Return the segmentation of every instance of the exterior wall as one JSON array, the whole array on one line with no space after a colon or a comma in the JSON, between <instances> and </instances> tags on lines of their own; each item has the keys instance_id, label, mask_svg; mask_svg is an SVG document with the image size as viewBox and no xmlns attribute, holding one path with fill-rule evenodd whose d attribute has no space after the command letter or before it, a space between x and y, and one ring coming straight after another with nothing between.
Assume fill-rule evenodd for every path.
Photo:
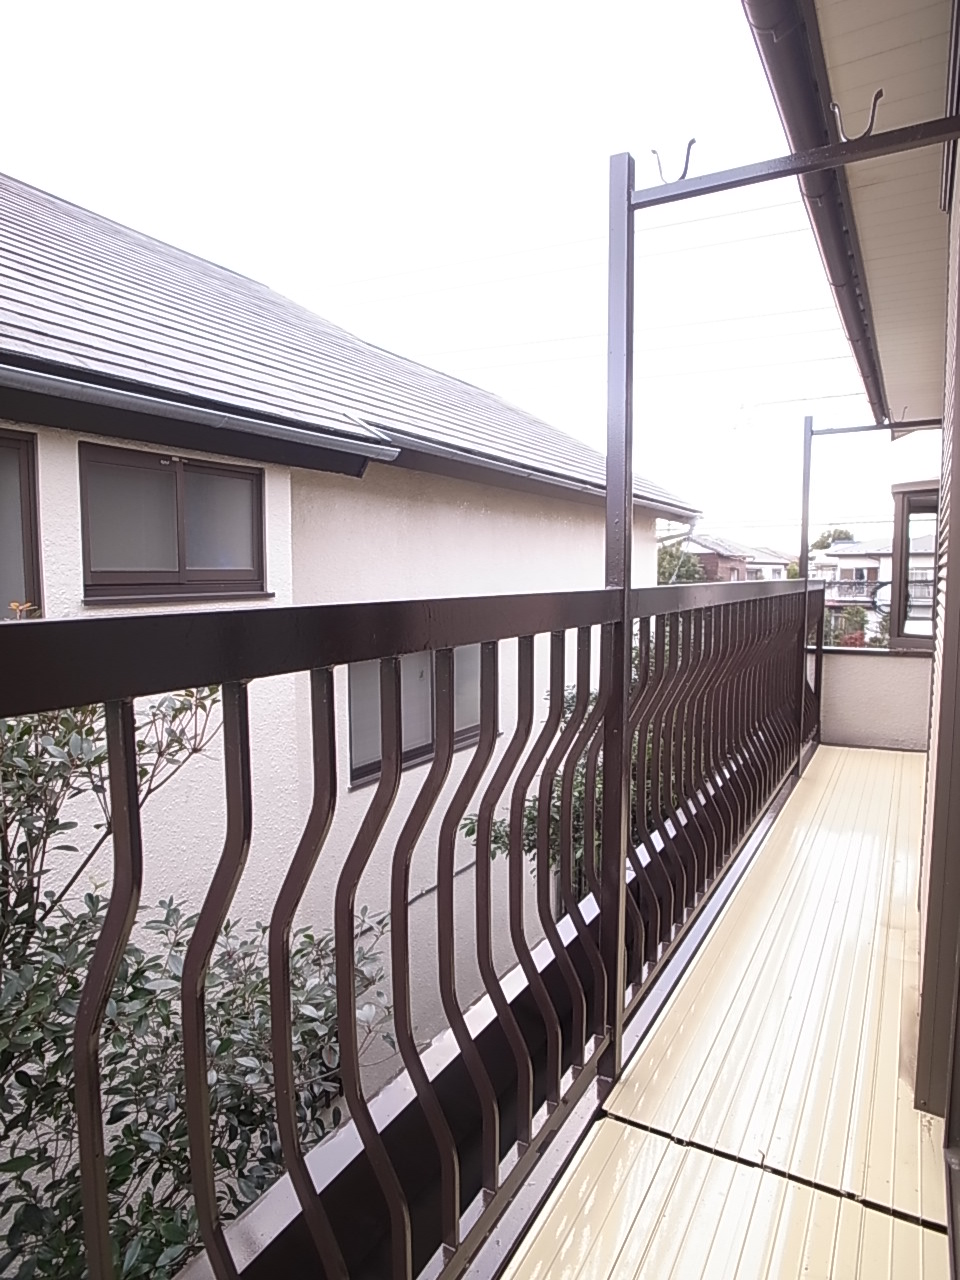
<instances>
[{"instance_id":1,"label":"exterior wall","mask_svg":"<svg viewBox=\"0 0 960 1280\"><path fill-rule=\"evenodd\" d=\"M274 600L151 604L149 610L225 608L596 588L603 586L604 518L602 505L542 497L372 464L363 480L268 466L264 468L266 582ZM230 914L232 920L266 921L309 810L311 779L307 676L301 675L253 681L249 689L254 825L247 865ZM193 909L200 905L217 863L226 825L219 739L145 806L143 817L145 868L142 902L149 907L172 894ZM36 433L44 608L47 617L68 618L141 609L83 604L78 442L96 437L11 423ZM418 1036L426 1042L444 1025L436 982L436 865L439 819L471 757L470 749L458 751L434 815L419 842L411 865L413 1010ZM369 786L349 787L347 672L335 672L341 789L333 826L298 921L323 930L332 923L332 886L373 794ZM378 912L388 908L390 858L427 765L405 771L393 817L383 832L357 895L357 903ZM481 992L472 934L473 846L461 839L455 854L459 992L464 1005ZM501 657L500 739L491 770L507 744L516 714L514 645L506 644ZM655 520L637 512L633 582L651 586L656 580ZM496 920L506 920L506 863L501 857L492 866ZM77 889L110 885L110 856L105 849ZM516 963L504 925L495 929L495 955L501 972ZM548 685L546 639L538 648L534 690L539 708ZM524 873L529 935L537 936L533 877ZM392 1074L397 1064L386 1059L371 1072L371 1087ZM574 649L571 636L566 680L574 682Z\"/></svg>"},{"instance_id":2,"label":"exterior wall","mask_svg":"<svg viewBox=\"0 0 960 1280\"><path fill-rule=\"evenodd\" d=\"M952 518L952 494L960 491L960 452L954 446L957 429L957 350L960 339L960 222L955 179L949 237L945 387L942 439L942 466L938 542L931 725L921 864L921 980L915 1103L918 1108L943 1115L946 1107L958 940L960 936L960 828L956 800L960 778L960 594L960 580L951 581L948 565L960 566L960 522Z\"/></svg>"},{"instance_id":3,"label":"exterior wall","mask_svg":"<svg viewBox=\"0 0 960 1280\"><path fill-rule=\"evenodd\" d=\"M362 481L317 473L293 473L294 593L295 603L590 589L603 586L604 514L602 506L538 496L371 464ZM411 937L418 941L411 957L414 1023L419 1039L428 1041L446 1025L437 985L436 857L440 822L472 753L469 749L457 752L445 788L417 844L411 868ZM457 844L456 921L458 993L465 1006L482 994L473 924L474 849L461 837ZM374 910L386 910L390 863L403 820L428 768L422 765L404 772L396 806L369 864L357 899ZM335 875L372 795L368 786L357 786L343 795L325 856L329 876ZM491 776L517 722L515 644L506 642L500 652L500 740L486 777ZM506 930L508 899L505 860L494 861L493 911L500 973L516 963ZM636 513L633 581L638 586L656 582L655 520ZM349 778L347 671L336 672L340 777ZM304 701L299 718L302 810L309 798L309 728ZM548 685L546 636L536 646L535 698L543 716ZM533 875L524 875L528 937L539 938ZM565 681L574 683L575 652L569 636ZM330 901L315 903L323 922L329 919ZM594 634L594 655L598 658L598 636Z\"/></svg>"},{"instance_id":4,"label":"exterior wall","mask_svg":"<svg viewBox=\"0 0 960 1280\"><path fill-rule=\"evenodd\" d=\"M747 581L747 574L748 562L744 559L722 556L712 552L694 552L702 565L706 581Z\"/></svg>"},{"instance_id":5,"label":"exterior wall","mask_svg":"<svg viewBox=\"0 0 960 1280\"><path fill-rule=\"evenodd\" d=\"M927 748L932 662L929 654L895 654L879 649L860 649L844 652L824 652L821 716L821 741L830 745L923 751Z\"/></svg>"}]
</instances>

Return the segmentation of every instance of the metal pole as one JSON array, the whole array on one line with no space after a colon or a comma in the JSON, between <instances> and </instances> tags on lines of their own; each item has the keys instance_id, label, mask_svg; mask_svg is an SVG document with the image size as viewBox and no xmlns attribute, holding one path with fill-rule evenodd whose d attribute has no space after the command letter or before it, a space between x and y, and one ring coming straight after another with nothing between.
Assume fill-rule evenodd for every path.
<instances>
[{"instance_id":1,"label":"metal pole","mask_svg":"<svg viewBox=\"0 0 960 1280\"><path fill-rule=\"evenodd\" d=\"M809 515L813 433L813 420L810 415L804 418L801 524L801 542L799 560L799 576L804 582L802 631L799 642L798 677L798 734L797 757L795 772L798 779L802 774L803 747L805 732L804 714L807 677L806 666L806 646L809 623Z\"/></svg>"},{"instance_id":2,"label":"metal pole","mask_svg":"<svg viewBox=\"0 0 960 1280\"><path fill-rule=\"evenodd\" d=\"M605 1021L609 1042L600 1062L600 1076L611 1081L617 1078L622 1066L622 1038L625 991L625 887L626 844L629 837L629 772L628 707L632 661L632 621L630 616L633 504L633 445L632 436L634 259L632 197L635 165L629 153L611 158L608 305L608 403L607 424L605 586L620 592L619 619L605 628L603 660L610 664L610 692L604 720L603 743L604 779L600 882L600 944L607 980Z\"/></svg>"}]
</instances>

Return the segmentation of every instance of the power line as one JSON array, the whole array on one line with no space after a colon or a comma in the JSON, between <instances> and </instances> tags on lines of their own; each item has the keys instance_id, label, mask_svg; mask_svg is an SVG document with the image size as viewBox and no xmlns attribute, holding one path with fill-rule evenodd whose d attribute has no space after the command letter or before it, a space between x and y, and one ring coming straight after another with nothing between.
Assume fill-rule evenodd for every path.
<instances>
[{"instance_id":1,"label":"power line","mask_svg":"<svg viewBox=\"0 0 960 1280\"><path fill-rule=\"evenodd\" d=\"M486 287L494 287L520 280L605 268L607 264L604 259L580 264L555 265L541 270L479 280L461 282L398 294L381 294L366 300L373 302L399 302L414 298ZM688 254L706 249L714 249L810 233L809 225L799 228L700 244L679 246L654 252L634 255L636 261L656 259L679 253Z\"/></svg>"},{"instance_id":2,"label":"power line","mask_svg":"<svg viewBox=\"0 0 960 1280\"><path fill-rule=\"evenodd\" d=\"M399 271L335 282L333 287L347 287L422 274L530 254L548 252L555 249L594 243L606 243L606 235L579 238L504 251L499 253L454 260L450 262L407 269ZM637 238L652 231L676 229L700 223L711 222L784 208L803 208L802 203L798 197L792 200L777 202L752 208L732 210L726 212L664 223L637 224L636 233Z\"/></svg>"},{"instance_id":3,"label":"power line","mask_svg":"<svg viewBox=\"0 0 960 1280\"><path fill-rule=\"evenodd\" d=\"M465 347L420 353L417 359L424 361L444 356L492 351L507 351L523 347L553 345L563 343L606 339L605 331L596 331L591 333L507 342L471 347ZM735 317L725 317L707 321L691 322L699 327L706 325L727 325L740 322L754 323L782 316L791 316L802 313L785 311ZM826 328L802 329L774 335L770 339L779 341L783 337L802 337L828 335L844 337L838 321L836 326ZM684 349L714 346L734 346L742 344L744 340L742 336L723 339L711 338L694 342L684 341ZM635 337L641 338L644 333L657 333L664 329L689 328L687 321L635 331ZM654 346L643 344L642 351L655 352L673 350L673 344ZM808 313L825 311L836 312L832 306L807 309Z\"/></svg>"},{"instance_id":4,"label":"power line","mask_svg":"<svg viewBox=\"0 0 960 1280\"><path fill-rule=\"evenodd\" d=\"M844 355L812 357L789 361L755 362L748 364L719 366L715 367L697 366L694 371L699 375L712 375L725 373L789 368L803 365L849 361L854 358L848 351ZM512 361L460 367L460 373L473 373L487 370L507 368L522 368L553 364L606 359L606 352L584 354L566 354L525 361ZM690 368L648 374L641 368L635 370L635 378L643 382L683 377L692 372ZM836 397L819 396L810 398L816 400Z\"/></svg>"}]
</instances>

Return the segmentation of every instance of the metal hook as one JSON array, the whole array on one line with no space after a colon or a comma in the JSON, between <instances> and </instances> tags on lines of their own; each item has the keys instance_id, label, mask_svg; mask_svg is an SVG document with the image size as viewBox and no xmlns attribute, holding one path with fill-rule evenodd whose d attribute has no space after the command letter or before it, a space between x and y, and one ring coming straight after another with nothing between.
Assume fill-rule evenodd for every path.
<instances>
[{"instance_id":1,"label":"metal hook","mask_svg":"<svg viewBox=\"0 0 960 1280\"><path fill-rule=\"evenodd\" d=\"M696 138L691 138L687 144L685 161L682 173L676 181L681 183L687 176L689 167L692 148L696 141ZM651 152L656 158L661 181L665 185L671 185L664 176L659 153L655 148Z\"/></svg>"},{"instance_id":2,"label":"metal hook","mask_svg":"<svg viewBox=\"0 0 960 1280\"><path fill-rule=\"evenodd\" d=\"M873 133L875 125L878 105L884 94L883 88L879 88L874 95L868 123L864 132L856 137L849 137L844 129L839 105L833 101L829 102L830 108L835 117L840 138L844 142L855 142L868 137Z\"/></svg>"}]
</instances>

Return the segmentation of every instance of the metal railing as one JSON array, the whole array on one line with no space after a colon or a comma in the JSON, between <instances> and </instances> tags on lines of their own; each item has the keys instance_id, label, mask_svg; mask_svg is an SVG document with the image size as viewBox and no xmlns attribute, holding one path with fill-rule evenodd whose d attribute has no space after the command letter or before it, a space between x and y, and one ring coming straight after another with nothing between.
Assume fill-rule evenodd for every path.
<instances>
[{"instance_id":1,"label":"metal railing","mask_svg":"<svg viewBox=\"0 0 960 1280\"><path fill-rule=\"evenodd\" d=\"M217 1208L204 1010L206 968L242 878L256 800L251 783L247 686L269 676L308 671L313 777L312 805L273 905L268 945L273 1069L279 1142L301 1219L297 1233L284 1218L259 1248L259 1262L287 1275L460 1276L576 1102L619 1054L622 1031L692 919L819 728L819 659L808 682L806 641L822 627L823 593L800 582L647 588L628 595L633 657L621 770L603 770L623 685L616 665L623 593L607 591L18 623L1 630L0 714L7 717L94 703L106 704L114 872L109 907L77 1013L74 1059L87 1264L93 1280L115 1276L105 1166L109 1153L100 1096L100 1038L108 1001L135 921L143 875L133 698L219 684L223 702L226 839L187 948L181 995L188 1132L196 1213L210 1271L221 1280L245 1274ZM329 891L333 904L341 1084L354 1140L347 1167L325 1158L326 1142L305 1154L296 1121L289 945L292 920L323 860L331 821L345 790L337 770L336 666L380 660L381 772ZM397 805L402 757L401 655L435 652L434 753L389 843L394 1030L404 1069L404 1115L385 1118L365 1092L358 1049L355 901L358 885ZM435 846L437 974L459 1086L451 1091L417 1045L411 1013L410 865L431 814L441 820ZM469 811L476 812L473 943L490 1016L482 1035L467 1016L457 985L454 874L458 831ZM454 647L481 646L479 735L452 794L444 800L454 746ZM490 856L496 822L508 824L508 919L494 919ZM494 932L504 922L518 967L508 980L494 962ZM550 652L546 713L540 717L535 654ZM507 731L499 724L508 658L517 712ZM613 806L623 806L629 835L625 846L610 842ZM528 860L535 879L536 930L523 907ZM577 650L572 698L566 678L568 637ZM524 834L536 801L534 849L525 849Z\"/></svg>"}]
</instances>

